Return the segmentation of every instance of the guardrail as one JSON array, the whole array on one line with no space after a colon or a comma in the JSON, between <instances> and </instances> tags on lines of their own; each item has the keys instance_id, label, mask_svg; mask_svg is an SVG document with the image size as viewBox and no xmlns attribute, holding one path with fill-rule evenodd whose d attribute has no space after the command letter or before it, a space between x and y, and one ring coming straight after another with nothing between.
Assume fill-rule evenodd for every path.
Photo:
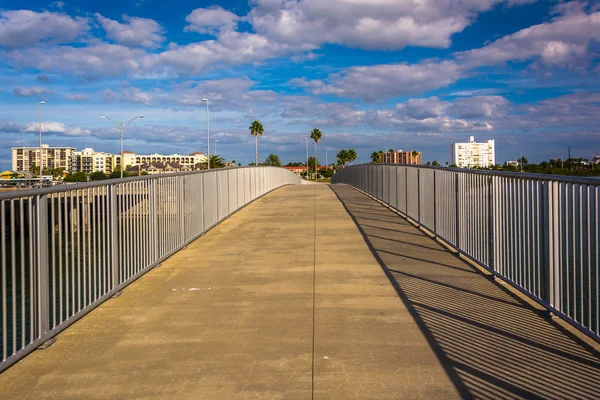
<instances>
[{"instance_id":1,"label":"guardrail","mask_svg":"<svg viewBox=\"0 0 600 400\"><path fill-rule=\"evenodd\" d=\"M360 165L346 168L333 175L332 183L345 183L355 187L390 206L451 245L464 255L505 280L578 328L598 340L600 331L600 295L599 291L600 247L599 213L600 179L440 168L420 166L376 165Z\"/></svg>"},{"instance_id":2,"label":"guardrail","mask_svg":"<svg viewBox=\"0 0 600 400\"><path fill-rule=\"evenodd\" d=\"M284 185L301 183L301 179L285 169L273 167L251 167L214 170L120 179L34 190L0 193L0 317L0 373L60 332L145 273L238 210L268 192Z\"/></svg>"}]
</instances>

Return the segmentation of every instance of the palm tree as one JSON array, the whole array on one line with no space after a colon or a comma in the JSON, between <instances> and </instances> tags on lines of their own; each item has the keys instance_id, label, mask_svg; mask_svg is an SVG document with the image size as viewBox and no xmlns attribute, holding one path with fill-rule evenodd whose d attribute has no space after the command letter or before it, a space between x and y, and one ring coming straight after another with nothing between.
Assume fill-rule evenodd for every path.
<instances>
[{"instance_id":1,"label":"palm tree","mask_svg":"<svg viewBox=\"0 0 600 400\"><path fill-rule=\"evenodd\" d=\"M376 151L372 153L371 156L372 163L379 163L380 161L380 153Z\"/></svg>"},{"instance_id":2,"label":"palm tree","mask_svg":"<svg viewBox=\"0 0 600 400\"><path fill-rule=\"evenodd\" d=\"M340 150L340 151L337 155L337 159L338 165L340 165L344 166L348 159L348 151L346 150Z\"/></svg>"},{"instance_id":3,"label":"palm tree","mask_svg":"<svg viewBox=\"0 0 600 400\"><path fill-rule=\"evenodd\" d=\"M357 158L357 154L355 150L353 149L349 149L347 153L348 153L348 161L350 162L351 166L352 164Z\"/></svg>"},{"instance_id":4,"label":"palm tree","mask_svg":"<svg viewBox=\"0 0 600 400\"><path fill-rule=\"evenodd\" d=\"M255 120L250 126L249 128L250 132L254 137L255 135L255 165L258 165L258 135L263 135L264 131L263 126L261 122L257 120Z\"/></svg>"},{"instance_id":5,"label":"palm tree","mask_svg":"<svg viewBox=\"0 0 600 400\"><path fill-rule=\"evenodd\" d=\"M210 163L211 169L223 168L227 166L225 161L220 155L216 154L212 154L210 157ZM208 166L206 161L203 162L199 164L200 169L207 169Z\"/></svg>"},{"instance_id":6,"label":"palm tree","mask_svg":"<svg viewBox=\"0 0 600 400\"><path fill-rule=\"evenodd\" d=\"M316 161L314 170L315 172L315 181L316 179L318 165L317 152L317 145L318 141L322 138L322 132L318 129L316 128L311 131L310 137L314 140L314 156Z\"/></svg>"},{"instance_id":7,"label":"palm tree","mask_svg":"<svg viewBox=\"0 0 600 400\"><path fill-rule=\"evenodd\" d=\"M265 160L262 165L278 166L282 166L282 164L280 158L277 154L270 154Z\"/></svg>"}]
</instances>

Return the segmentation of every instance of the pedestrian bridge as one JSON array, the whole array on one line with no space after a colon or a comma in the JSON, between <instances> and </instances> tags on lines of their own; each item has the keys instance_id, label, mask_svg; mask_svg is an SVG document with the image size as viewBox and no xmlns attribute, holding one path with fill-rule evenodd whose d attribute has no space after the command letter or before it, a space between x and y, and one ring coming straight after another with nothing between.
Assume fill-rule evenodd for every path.
<instances>
[{"instance_id":1,"label":"pedestrian bridge","mask_svg":"<svg viewBox=\"0 0 600 400\"><path fill-rule=\"evenodd\" d=\"M544 219L545 212L523 213L507 231L498 224L510 210L496 207L503 177L495 174L493 187L484 191L487 175L460 176L459 191L444 187L444 175L460 172L429 169L419 171L415 182L416 204L406 192L413 169L392 166L386 171L363 166L349 168L335 178L336 184L301 184L297 177L275 168L237 169L127 180L61 189L44 189L2 197L2 359L0 379L0 399L166 398L247 399L388 399L513 398L592 399L600 394L600 347L594 338L597 310L597 188L580 181L566 191L587 193L573 203L586 210L577 227L586 226L585 235L570 236L571 247L586 243L582 273L575 263L562 265L571 281L548 284L551 274L541 273L541 251L534 260L534 240L545 240L536 218ZM532 245L521 258L510 256L506 232ZM469 221L463 230L439 212L450 205ZM497 235L476 239L477 218ZM427 195L427 176L434 171L433 197ZM57 342L43 350L32 351L52 339ZM549 195L545 195L526 199L549 202ZM527 226L531 239L521 234L521 226ZM369 187L372 178L385 184ZM524 211L537 209L532 205L522 204ZM457 234L441 236L444 228ZM478 201L480 209L465 204ZM452 195L440 196L442 188Z\"/></svg>"}]
</instances>

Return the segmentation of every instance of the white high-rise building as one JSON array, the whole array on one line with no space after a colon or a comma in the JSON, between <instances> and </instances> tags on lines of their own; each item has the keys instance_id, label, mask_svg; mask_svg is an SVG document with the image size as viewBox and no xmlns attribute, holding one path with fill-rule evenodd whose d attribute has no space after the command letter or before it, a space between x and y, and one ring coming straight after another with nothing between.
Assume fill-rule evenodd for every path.
<instances>
[{"instance_id":1,"label":"white high-rise building","mask_svg":"<svg viewBox=\"0 0 600 400\"><path fill-rule=\"evenodd\" d=\"M473 136L471 136L468 143L455 143L450 146L451 163L460 168L487 167L495 165L495 149L494 140L489 140L486 142L480 143L476 143Z\"/></svg>"}]
</instances>

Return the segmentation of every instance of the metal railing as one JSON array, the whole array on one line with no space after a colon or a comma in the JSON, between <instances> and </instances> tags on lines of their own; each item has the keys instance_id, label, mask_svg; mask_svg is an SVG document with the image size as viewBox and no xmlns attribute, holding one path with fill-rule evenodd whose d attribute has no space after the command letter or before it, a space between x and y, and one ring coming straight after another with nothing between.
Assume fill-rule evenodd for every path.
<instances>
[{"instance_id":1,"label":"metal railing","mask_svg":"<svg viewBox=\"0 0 600 400\"><path fill-rule=\"evenodd\" d=\"M355 187L392 207L448 243L475 262L504 279L586 333L599 340L600 329L600 295L599 290L600 248L599 213L600 179L427 167L388 165L361 165L343 169L334 175L331 183L345 183Z\"/></svg>"},{"instance_id":2,"label":"metal railing","mask_svg":"<svg viewBox=\"0 0 600 400\"><path fill-rule=\"evenodd\" d=\"M226 169L122 179L0 194L0 361L0 372L7 368L126 286L239 209L268 192L284 185L301 183L301 178L282 168L268 167Z\"/></svg>"}]
</instances>

